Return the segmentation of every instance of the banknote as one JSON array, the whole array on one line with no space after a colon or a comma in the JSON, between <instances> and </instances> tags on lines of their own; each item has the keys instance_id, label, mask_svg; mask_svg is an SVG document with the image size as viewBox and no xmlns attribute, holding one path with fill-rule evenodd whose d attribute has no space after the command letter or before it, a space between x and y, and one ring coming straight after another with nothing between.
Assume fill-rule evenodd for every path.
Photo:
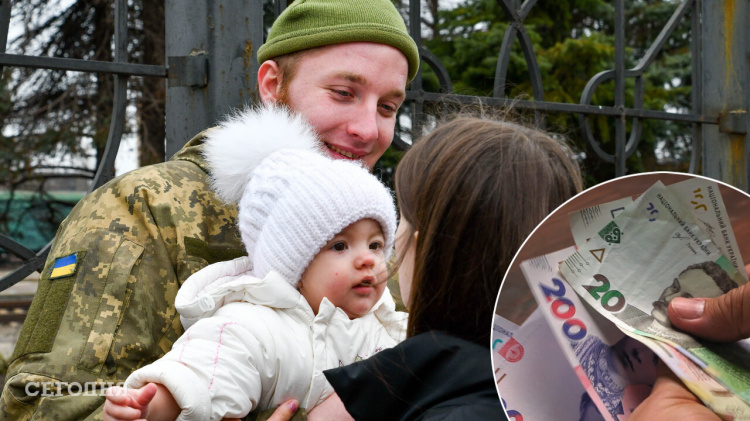
<instances>
[{"instance_id":1,"label":"banknote","mask_svg":"<svg viewBox=\"0 0 750 421\"><path fill-rule=\"evenodd\" d=\"M569 221L573 237L576 245L580 247L584 245L589 239L597 235L601 228L618 215L629 205L634 201L631 197L624 198L596 205L573 212L569 213Z\"/></svg>"},{"instance_id":2,"label":"banknote","mask_svg":"<svg viewBox=\"0 0 750 421\"><path fill-rule=\"evenodd\" d=\"M627 418L636 406L648 396L655 380L658 359L652 351L639 342L627 336L613 325L610 321L586 304L563 279L557 266L574 252L574 247L521 262L521 269L540 308L569 365L573 367L580 382L603 417L608 420L622 420Z\"/></svg>"},{"instance_id":3,"label":"banknote","mask_svg":"<svg viewBox=\"0 0 750 421\"><path fill-rule=\"evenodd\" d=\"M699 341L671 327L667 315L667 305L671 299L678 296L697 297L715 297L747 282L740 272L701 228L699 222L681 200L661 183L657 183L629 205L560 265L560 272L578 294L596 310L623 329L665 341L690 358L710 375L746 402L750 401L750 360L747 353L735 344L713 344Z\"/></svg>"},{"instance_id":4,"label":"banknote","mask_svg":"<svg viewBox=\"0 0 750 421\"><path fill-rule=\"evenodd\" d=\"M492 354L493 364L496 370L504 367L506 363L513 360L512 354L516 352L515 341L511 341L514 334L519 328L518 325L496 314L493 320L492 345Z\"/></svg>"},{"instance_id":5,"label":"banknote","mask_svg":"<svg viewBox=\"0 0 750 421\"><path fill-rule=\"evenodd\" d=\"M709 179L698 177L693 177L666 187L676 196L683 199L701 228L739 271L740 275L748 279L747 272L743 270L744 266L742 258L719 187L718 183ZM576 245L582 246L602 228L633 202L633 198L628 197L597 205L570 213L569 220L571 229Z\"/></svg>"},{"instance_id":6,"label":"banknote","mask_svg":"<svg viewBox=\"0 0 750 421\"><path fill-rule=\"evenodd\" d=\"M669 344L627 331L622 331L627 335L641 342L654 352L675 374L683 383L692 392L710 409L720 416L724 421L750 421L750 407L737 396L732 393L725 387L706 374L699 366Z\"/></svg>"},{"instance_id":7,"label":"banknote","mask_svg":"<svg viewBox=\"0 0 750 421\"><path fill-rule=\"evenodd\" d=\"M693 177L687 180L668 186L669 190L686 204L702 230L730 261L744 279L748 281L748 274L744 269L744 265L740 250L732 228L723 198L720 192L718 183L709 179L697 177Z\"/></svg>"},{"instance_id":8,"label":"banknote","mask_svg":"<svg viewBox=\"0 0 750 421\"><path fill-rule=\"evenodd\" d=\"M508 330L508 321L499 316L495 316L493 331L493 358L497 388L510 420L519 421L537 421L558 420L563 421L592 420L603 420L574 371L563 354L540 309L536 309L524 322L514 330ZM508 347L501 353L503 346Z\"/></svg>"}]
</instances>

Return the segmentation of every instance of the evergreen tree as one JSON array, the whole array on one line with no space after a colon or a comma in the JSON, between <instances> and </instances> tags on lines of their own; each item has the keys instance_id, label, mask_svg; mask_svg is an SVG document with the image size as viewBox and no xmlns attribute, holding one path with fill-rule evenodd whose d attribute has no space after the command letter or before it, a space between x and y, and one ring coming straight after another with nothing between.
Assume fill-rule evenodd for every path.
<instances>
[{"instance_id":1,"label":"evergreen tree","mask_svg":"<svg viewBox=\"0 0 750 421\"><path fill-rule=\"evenodd\" d=\"M540 69L545 101L579 103L585 85L597 72L614 69L614 10L610 2L599 0L565 0L553 2L537 2L524 22ZM502 41L510 20L496 0L470 0L438 12L438 37L424 40L425 47L441 60L451 77L455 93L469 95L492 96L496 64ZM687 110L690 105L690 22L688 17L680 24L644 75L644 108L656 110ZM629 172L660 170L687 171L690 150L690 125L661 120L645 120L638 150L627 162ZM677 6L677 1L638 0L626 3L626 68L632 68L651 45ZM614 165L602 161L582 137L577 115L550 112L546 119L547 129L564 134L580 153L588 184L594 184L614 177ZM505 95L511 98L532 99L529 69L517 41L510 58ZM590 120L595 139L609 154L614 152L614 117L592 116ZM609 82L597 87L593 97L592 105L614 105L614 82ZM436 74L424 66L425 90L438 92ZM626 82L626 105L633 106L634 81L629 78ZM527 113L520 112L521 116L531 120Z\"/></svg>"}]
</instances>

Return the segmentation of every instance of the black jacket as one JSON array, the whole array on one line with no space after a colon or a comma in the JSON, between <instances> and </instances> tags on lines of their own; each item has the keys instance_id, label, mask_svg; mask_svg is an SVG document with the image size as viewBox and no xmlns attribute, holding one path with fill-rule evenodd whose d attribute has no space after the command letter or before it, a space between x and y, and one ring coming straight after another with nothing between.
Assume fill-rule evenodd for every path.
<instances>
[{"instance_id":1,"label":"black jacket","mask_svg":"<svg viewBox=\"0 0 750 421\"><path fill-rule=\"evenodd\" d=\"M348 411L357 420L507 420L499 400L492 374L490 350L468 341L437 332L427 332L408 339L394 348L381 351L368 359L348 366L325 371L324 374L342 400Z\"/></svg>"}]
</instances>

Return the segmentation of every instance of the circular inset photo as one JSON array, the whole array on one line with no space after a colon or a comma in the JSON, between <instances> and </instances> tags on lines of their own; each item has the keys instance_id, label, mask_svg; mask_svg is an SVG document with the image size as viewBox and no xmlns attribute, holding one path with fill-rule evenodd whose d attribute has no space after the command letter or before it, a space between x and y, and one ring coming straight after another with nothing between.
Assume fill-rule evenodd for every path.
<instances>
[{"instance_id":1,"label":"circular inset photo","mask_svg":"<svg viewBox=\"0 0 750 421\"><path fill-rule=\"evenodd\" d=\"M739 314L725 298L745 290L748 277L743 256L750 258L750 195L710 178L678 173L647 173L620 178L590 188L564 204L540 224L520 249L506 275L497 300L492 333L492 355L496 384L509 419L518 421L573 420L626 420L641 406L634 419L662 419L669 416L649 400L657 377L670 377L674 382L674 393L683 393L696 410L712 411L722 419L750 419L750 346L738 336L737 324L749 322L741 319L707 319L709 313Z\"/></svg>"}]
</instances>

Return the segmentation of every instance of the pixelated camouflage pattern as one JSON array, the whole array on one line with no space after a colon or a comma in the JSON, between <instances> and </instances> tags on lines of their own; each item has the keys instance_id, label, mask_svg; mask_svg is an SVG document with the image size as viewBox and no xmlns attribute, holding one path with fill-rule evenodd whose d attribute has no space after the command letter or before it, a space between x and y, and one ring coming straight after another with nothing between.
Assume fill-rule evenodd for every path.
<instances>
[{"instance_id":1,"label":"pixelated camouflage pattern","mask_svg":"<svg viewBox=\"0 0 750 421\"><path fill-rule=\"evenodd\" d=\"M0 402L0 419L27 420L100 420L104 397L75 395L48 397L27 395L26 387L49 382L65 385L90 382L115 383L124 381L131 372L163 355L183 332L174 301L178 288L189 276L209 263L204 257L190 254L186 251L185 238L204 245L206 250L222 250L237 255L245 254L236 225L237 208L221 203L210 189L206 163L200 154L204 134L199 134L168 162L141 168L116 178L82 199L59 228L29 313L30 319L24 324L14 357L10 364ZM65 278L48 280L55 258L85 250L73 282L64 282ZM44 307L43 296L65 293L69 291L67 306L56 313ZM69 288L60 292L54 288Z\"/></svg>"}]
</instances>

